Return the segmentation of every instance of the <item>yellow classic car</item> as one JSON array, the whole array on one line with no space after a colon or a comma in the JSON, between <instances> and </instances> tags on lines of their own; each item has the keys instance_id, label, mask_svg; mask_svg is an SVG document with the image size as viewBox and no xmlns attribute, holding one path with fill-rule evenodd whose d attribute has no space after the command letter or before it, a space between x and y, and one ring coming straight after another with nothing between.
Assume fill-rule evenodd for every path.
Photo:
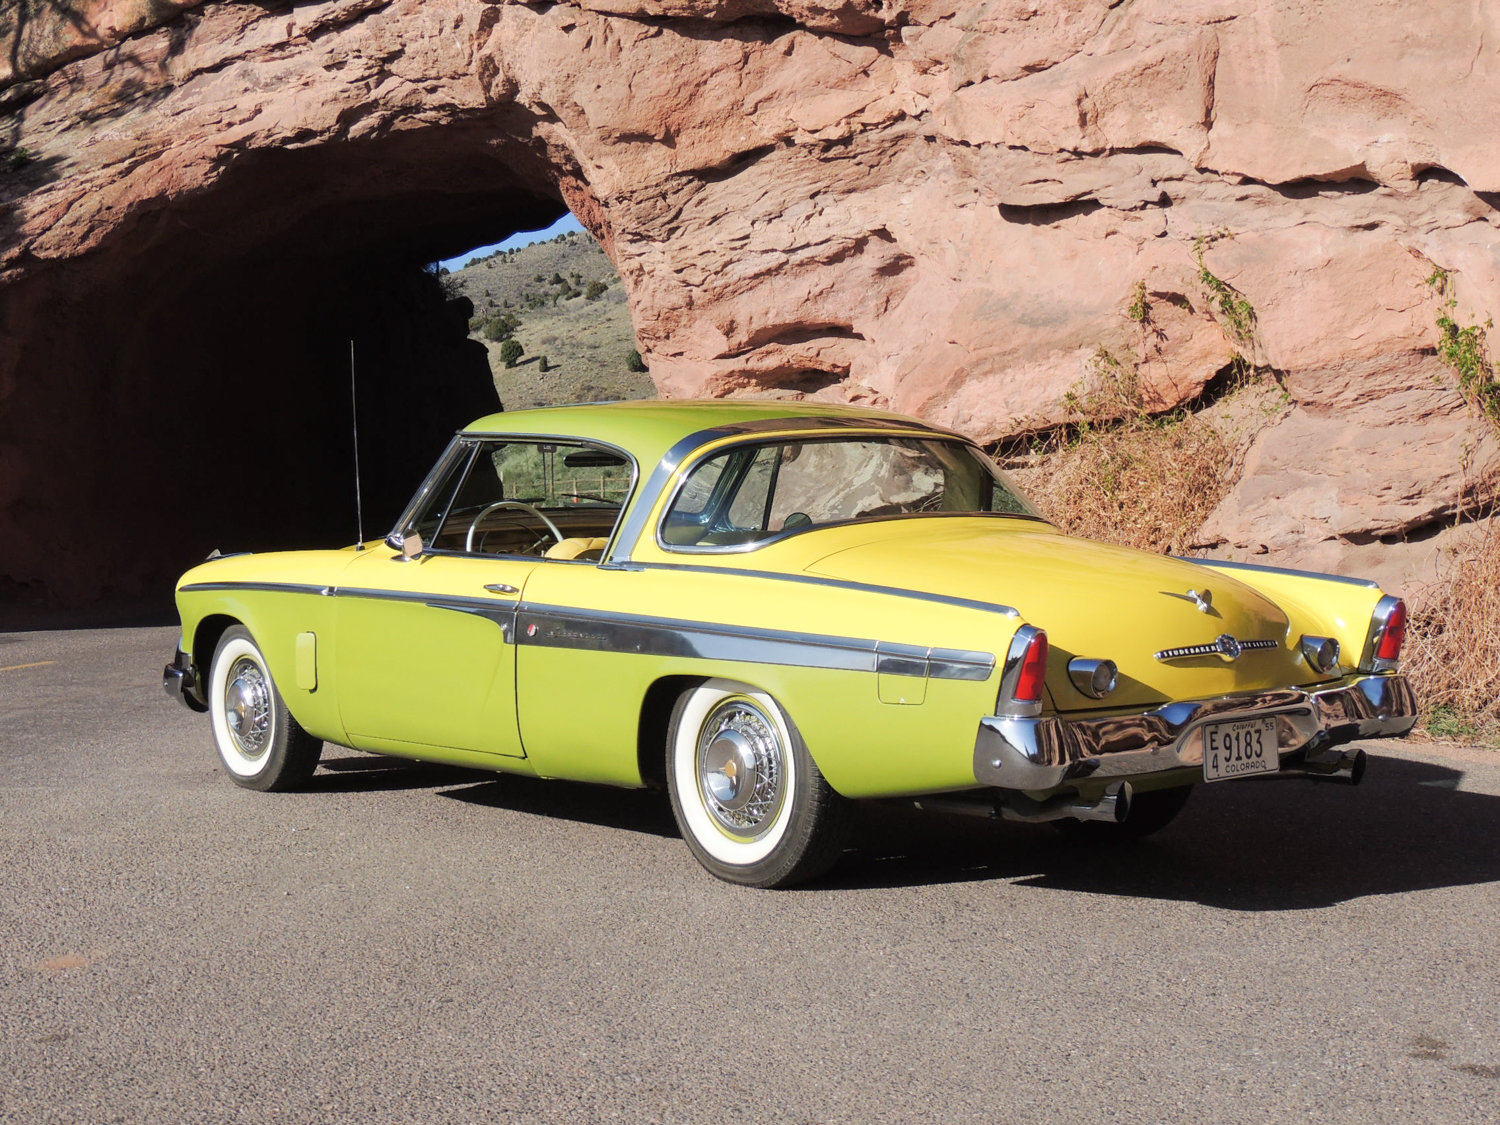
<instances>
[{"instance_id":1,"label":"yellow classic car","mask_svg":"<svg viewBox=\"0 0 1500 1125\"><path fill-rule=\"evenodd\" d=\"M999 818L1050 822L1105 839L1138 837L1168 824L1196 783L1274 775L1359 781L1366 759L1349 741L1406 734L1416 721L1415 696L1398 669L1406 608L1368 581L1218 561L1169 558L1070 537L1045 520L983 451L961 436L898 414L801 402L617 402L496 414L459 431L387 539L331 550L220 556L189 570L176 588L183 636L163 679L168 693L209 716L219 759L235 783L262 791L294 788L312 775L325 742L404 758L619 786L664 788L691 853L720 879L768 888L820 875L841 853L855 800L899 797Z\"/></svg>"}]
</instances>

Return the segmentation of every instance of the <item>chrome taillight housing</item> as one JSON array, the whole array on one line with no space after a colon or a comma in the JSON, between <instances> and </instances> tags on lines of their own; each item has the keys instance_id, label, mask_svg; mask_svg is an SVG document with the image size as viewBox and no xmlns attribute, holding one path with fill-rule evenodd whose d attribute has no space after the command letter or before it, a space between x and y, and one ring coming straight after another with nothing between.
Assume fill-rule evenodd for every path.
<instances>
[{"instance_id":1,"label":"chrome taillight housing","mask_svg":"<svg viewBox=\"0 0 1500 1125\"><path fill-rule=\"evenodd\" d=\"M1001 715L1022 716L1033 716L1040 713L1043 699L1048 655L1048 640L1044 631L1033 626L1023 625L1017 631L1008 650L1002 675L996 713Z\"/></svg>"},{"instance_id":2,"label":"chrome taillight housing","mask_svg":"<svg viewBox=\"0 0 1500 1125\"><path fill-rule=\"evenodd\" d=\"M1360 667L1363 672L1391 672L1397 669L1406 633L1407 621L1407 610L1403 600L1386 595L1378 602L1373 615Z\"/></svg>"}]
</instances>

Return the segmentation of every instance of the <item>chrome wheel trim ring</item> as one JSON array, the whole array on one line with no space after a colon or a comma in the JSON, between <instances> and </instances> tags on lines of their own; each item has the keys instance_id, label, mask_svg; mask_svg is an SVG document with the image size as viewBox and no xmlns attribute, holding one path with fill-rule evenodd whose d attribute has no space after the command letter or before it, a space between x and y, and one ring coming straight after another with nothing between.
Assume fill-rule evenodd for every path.
<instances>
[{"instance_id":1,"label":"chrome wheel trim ring","mask_svg":"<svg viewBox=\"0 0 1500 1125\"><path fill-rule=\"evenodd\" d=\"M246 759L255 760L264 755L269 748L272 716L272 704L269 685L263 669L252 659L242 656L232 665L227 678L223 701L225 724L236 749Z\"/></svg>"},{"instance_id":2,"label":"chrome wheel trim ring","mask_svg":"<svg viewBox=\"0 0 1500 1125\"><path fill-rule=\"evenodd\" d=\"M761 837L777 823L785 798L787 774L785 747L777 725L754 700L733 695L715 704L703 721L697 741L696 770L699 797L717 829L735 840L748 841Z\"/></svg>"}]
</instances>

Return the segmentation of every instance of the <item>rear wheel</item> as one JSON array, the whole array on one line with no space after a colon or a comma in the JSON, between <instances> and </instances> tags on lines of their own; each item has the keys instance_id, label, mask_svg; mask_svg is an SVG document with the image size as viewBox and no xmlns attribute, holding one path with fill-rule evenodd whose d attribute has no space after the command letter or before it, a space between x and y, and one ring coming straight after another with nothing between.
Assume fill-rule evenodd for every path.
<instances>
[{"instance_id":1,"label":"rear wheel","mask_svg":"<svg viewBox=\"0 0 1500 1125\"><path fill-rule=\"evenodd\" d=\"M1172 822L1185 806L1194 787L1190 785L1132 794L1126 819L1122 822L1059 820L1051 823L1066 836L1082 841L1119 842L1141 839L1160 830Z\"/></svg>"},{"instance_id":2,"label":"rear wheel","mask_svg":"<svg viewBox=\"0 0 1500 1125\"><path fill-rule=\"evenodd\" d=\"M756 887L781 887L812 879L828 870L841 853L852 823L852 805L831 788L821 774L791 720L770 695L731 681L712 679L684 693L676 703L668 735L668 786L674 814L691 852L706 869L725 881Z\"/></svg>"},{"instance_id":3,"label":"rear wheel","mask_svg":"<svg viewBox=\"0 0 1500 1125\"><path fill-rule=\"evenodd\" d=\"M262 791L283 791L299 787L309 779L317 767L323 744L298 725L279 693L264 658L249 630L237 624L224 632L215 651L209 676L208 699L215 743L220 759L233 781L241 786Z\"/></svg>"}]
</instances>

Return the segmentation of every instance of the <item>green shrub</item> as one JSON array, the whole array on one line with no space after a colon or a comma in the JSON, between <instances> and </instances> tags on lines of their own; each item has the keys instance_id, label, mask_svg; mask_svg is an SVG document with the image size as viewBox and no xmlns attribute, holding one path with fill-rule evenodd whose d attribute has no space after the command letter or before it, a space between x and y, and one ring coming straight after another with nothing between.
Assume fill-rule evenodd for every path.
<instances>
[{"instance_id":1,"label":"green shrub","mask_svg":"<svg viewBox=\"0 0 1500 1125\"><path fill-rule=\"evenodd\" d=\"M538 370L542 373L546 373L554 368L549 364L547 355L541 355L538 359Z\"/></svg>"},{"instance_id":2,"label":"green shrub","mask_svg":"<svg viewBox=\"0 0 1500 1125\"><path fill-rule=\"evenodd\" d=\"M506 339L502 345L500 351L500 358L506 368L513 368L524 353L524 349L520 342L513 339Z\"/></svg>"},{"instance_id":3,"label":"green shrub","mask_svg":"<svg viewBox=\"0 0 1500 1125\"><path fill-rule=\"evenodd\" d=\"M597 300L608 288L607 283L597 280L590 281L584 292L585 299L591 301Z\"/></svg>"},{"instance_id":4,"label":"green shrub","mask_svg":"<svg viewBox=\"0 0 1500 1125\"><path fill-rule=\"evenodd\" d=\"M483 332L485 339L494 342L508 341L513 334L514 329L506 323L504 318L495 317L488 320L484 325Z\"/></svg>"},{"instance_id":5,"label":"green shrub","mask_svg":"<svg viewBox=\"0 0 1500 1125\"><path fill-rule=\"evenodd\" d=\"M627 352L625 363L626 369L631 372L638 373L645 373L649 371L648 367L645 363L641 354L638 349L632 349Z\"/></svg>"}]
</instances>

